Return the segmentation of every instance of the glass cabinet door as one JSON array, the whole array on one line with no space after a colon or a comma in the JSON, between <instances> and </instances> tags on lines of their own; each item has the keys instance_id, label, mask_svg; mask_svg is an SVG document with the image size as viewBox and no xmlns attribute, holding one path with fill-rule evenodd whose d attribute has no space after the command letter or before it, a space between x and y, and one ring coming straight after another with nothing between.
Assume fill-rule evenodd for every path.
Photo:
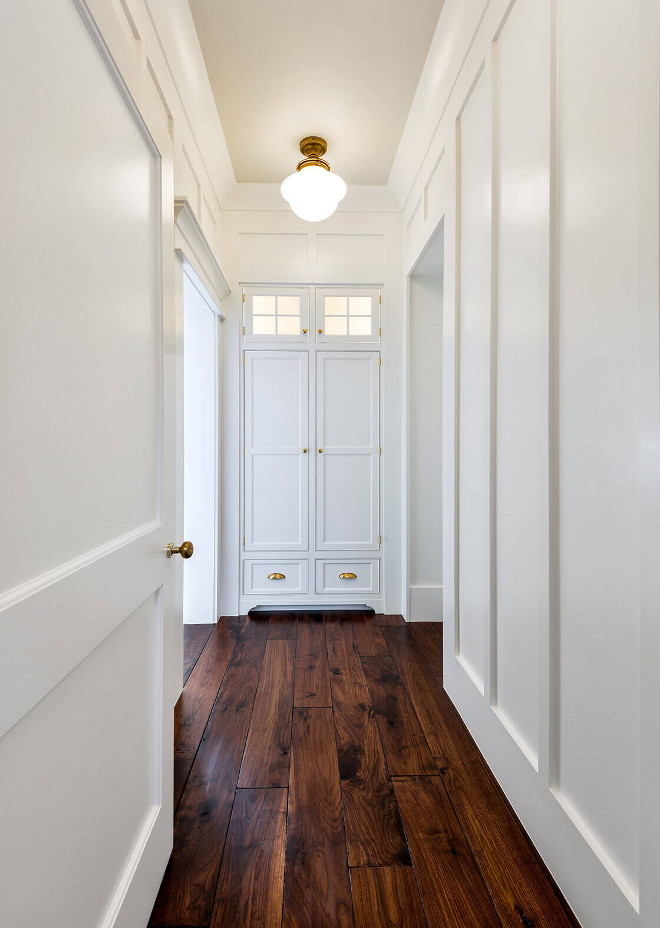
<instances>
[{"instance_id":1,"label":"glass cabinet door","mask_svg":"<svg viewBox=\"0 0 660 928\"><path fill-rule=\"evenodd\" d=\"M305 288L267 287L246 287L243 291L243 334L245 342L307 342L309 323L309 290Z\"/></svg>"},{"instance_id":2,"label":"glass cabinet door","mask_svg":"<svg viewBox=\"0 0 660 928\"><path fill-rule=\"evenodd\" d=\"M381 302L381 290L374 288L316 288L316 341L322 343L342 342L347 343L371 343L380 341L381 323L380 318Z\"/></svg>"}]
</instances>

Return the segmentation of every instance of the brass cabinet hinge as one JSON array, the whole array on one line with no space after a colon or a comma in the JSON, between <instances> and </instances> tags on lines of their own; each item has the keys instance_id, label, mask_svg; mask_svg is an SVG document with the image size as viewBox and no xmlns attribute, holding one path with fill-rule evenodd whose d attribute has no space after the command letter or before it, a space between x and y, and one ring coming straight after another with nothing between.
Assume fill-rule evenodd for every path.
<instances>
[{"instance_id":1,"label":"brass cabinet hinge","mask_svg":"<svg viewBox=\"0 0 660 928\"><path fill-rule=\"evenodd\" d=\"M382 300L382 296L380 292L379 293L379 305L381 304Z\"/></svg>"},{"instance_id":2,"label":"brass cabinet hinge","mask_svg":"<svg viewBox=\"0 0 660 928\"><path fill-rule=\"evenodd\" d=\"M379 357L379 366L383 365L382 364L382 358Z\"/></svg>"},{"instance_id":3,"label":"brass cabinet hinge","mask_svg":"<svg viewBox=\"0 0 660 928\"><path fill-rule=\"evenodd\" d=\"M245 303L245 292L243 292L242 297L242 302Z\"/></svg>"},{"instance_id":4,"label":"brass cabinet hinge","mask_svg":"<svg viewBox=\"0 0 660 928\"><path fill-rule=\"evenodd\" d=\"M379 328L379 332L378 333L380 337L382 334L382 330L380 326Z\"/></svg>"},{"instance_id":5,"label":"brass cabinet hinge","mask_svg":"<svg viewBox=\"0 0 660 928\"><path fill-rule=\"evenodd\" d=\"M242 328L243 334L244 336L246 333L246 329L244 324Z\"/></svg>"},{"instance_id":6,"label":"brass cabinet hinge","mask_svg":"<svg viewBox=\"0 0 660 928\"><path fill-rule=\"evenodd\" d=\"M379 546L382 542L382 539L380 535L379 536L378 540Z\"/></svg>"},{"instance_id":7,"label":"brass cabinet hinge","mask_svg":"<svg viewBox=\"0 0 660 928\"><path fill-rule=\"evenodd\" d=\"M243 546L245 546L245 540L246 542L245 536L243 536Z\"/></svg>"},{"instance_id":8,"label":"brass cabinet hinge","mask_svg":"<svg viewBox=\"0 0 660 928\"><path fill-rule=\"evenodd\" d=\"M379 455L382 454L382 448L380 445L378 451Z\"/></svg>"}]
</instances>

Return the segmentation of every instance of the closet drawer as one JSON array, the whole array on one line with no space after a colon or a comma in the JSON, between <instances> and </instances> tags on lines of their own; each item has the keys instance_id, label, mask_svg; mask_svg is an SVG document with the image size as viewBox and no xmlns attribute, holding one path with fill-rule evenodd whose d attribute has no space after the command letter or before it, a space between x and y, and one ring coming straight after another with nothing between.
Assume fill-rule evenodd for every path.
<instances>
[{"instance_id":1,"label":"closet drawer","mask_svg":"<svg viewBox=\"0 0 660 928\"><path fill-rule=\"evenodd\" d=\"M308 593L308 560L295 560L273 559L271 560L244 560L243 565L243 591L244 595L266 593L271 594Z\"/></svg>"},{"instance_id":2,"label":"closet drawer","mask_svg":"<svg viewBox=\"0 0 660 928\"><path fill-rule=\"evenodd\" d=\"M316 593L379 593L379 572L380 562L377 558L372 560L334 559L316 560Z\"/></svg>"}]
</instances>

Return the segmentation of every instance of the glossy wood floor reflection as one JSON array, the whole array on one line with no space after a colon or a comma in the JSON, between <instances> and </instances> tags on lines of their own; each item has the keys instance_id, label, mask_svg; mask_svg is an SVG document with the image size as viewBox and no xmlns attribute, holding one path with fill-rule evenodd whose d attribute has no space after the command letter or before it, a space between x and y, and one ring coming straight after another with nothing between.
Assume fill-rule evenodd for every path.
<instances>
[{"instance_id":1,"label":"glossy wood floor reflection","mask_svg":"<svg viewBox=\"0 0 660 928\"><path fill-rule=\"evenodd\" d=\"M152 928L469 928L580 928L535 851L442 686L442 624L405 624L401 617L345 612L222 618L217 625L186 628L184 689L175 711L175 798L174 847L150 921Z\"/></svg>"}]
</instances>

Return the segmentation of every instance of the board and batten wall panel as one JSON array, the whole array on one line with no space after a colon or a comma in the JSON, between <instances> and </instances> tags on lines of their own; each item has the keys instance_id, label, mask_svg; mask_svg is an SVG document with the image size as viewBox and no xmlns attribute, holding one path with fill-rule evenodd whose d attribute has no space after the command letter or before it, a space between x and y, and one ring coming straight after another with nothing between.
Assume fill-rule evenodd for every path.
<instances>
[{"instance_id":1,"label":"board and batten wall panel","mask_svg":"<svg viewBox=\"0 0 660 928\"><path fill-rule=\"evenodd\" d=\"M494 230L497 252L495 267L497 304L496 459L496 559L497 563L496 676L493 696L501 719L535 766L538 762L538 642L541 617L547 625L548 597L548 343L550 116L550 3L516 2L493 47L497 217Z\"/></svg>"},{"instance_id":2,"label":"board and batten wall panel","mask_svg":"<svg viewBox=\"0 0 660 928\"><path fill-rule=\"evenodd\" d=\"M397 160L396 182L408 177L403 214L405 269L411 275L439 224L444 222L443 374L443 581L445 632L445 686L584 928L656 928L660 921L657 777L659 770L657 624L660 611L658 481L660 406L658 239L660 140L660 4L633 0L483 0L481 6L446 0L439 22L447 47L436 36ZM425 197L440 162L444 187ZM466 37L462 56L453 54L457 35ZM445 74L445 90L436 87L437 74ZM425 153L413 164L412 150Z\"/></svg>"},{"instance_id":3,"label":"board and batten wall panel","mask_svg":"<svg viewBox=\"0 0 660 928\"><path fill-rule=\"evenodd\" d=\"M640 163L638 111L640 2L617 3L612 0L561 0L558 6L558 42L560 137L558 323L558 458L560 698L558 787L573 816L593 835L634 898L638 874L640 714L639 654L640 630L640 482L638 448L640 430L636 378L638 339L634 309L638 292L638 175L634 167Z\"/></svg>"},{"instance_id":4,"label":"board and batten wall panel","mask_svg":"<svg viewBox=\"0 0 660 928\"><path fill-rule=\"evenodd\" d=\"M464 665L483 692L486 677L487 635L490 613L490 553L489 530L490 432L491 243L491 135L489 75L482 69L457 121L459 245L460 265L459 304L459 477L458 603L459 623L459 654Z\"/></svg>"}]
</instances>

